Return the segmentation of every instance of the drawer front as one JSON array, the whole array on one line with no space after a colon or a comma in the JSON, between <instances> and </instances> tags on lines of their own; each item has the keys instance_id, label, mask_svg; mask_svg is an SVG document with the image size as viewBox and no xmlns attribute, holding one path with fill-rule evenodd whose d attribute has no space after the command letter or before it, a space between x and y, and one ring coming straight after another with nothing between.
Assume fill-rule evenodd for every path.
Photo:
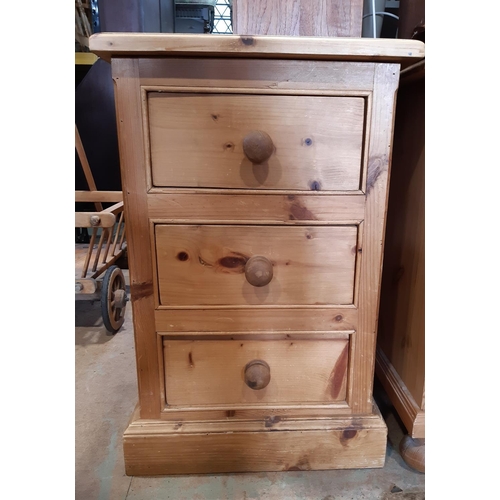
<instances>
[{"instance_id":1,"label":"drawer front","mask_svg":"<svg viewBox=\"0 0 500 500\"><path fill-rule=\"evenodd\" d=\"M160 305L168 306L305 305L338 305L353 304L357 226L241 226L219 225L156 225L155 230Z\"/></svg>"},{"instance_id":2,"label":"drawer front","mask_svg":"<svg viewBox=\"0 0 500 500\"><path fill-rule=\"evenodd\" d=\"M229 340L225 341L205 340L186 341L180 340L164 340L165 389L167 405L205 405L251 403L328 403L346 400L348 349L349 341L344 339L328 340L265 341L253 340Z\"/></svg>"},{"instance_id":3,"label":"drawer front","mask_svg":"<svg viewBox=\"0 0 500 500\"><path fill-rule=\"evenodd\" d=\"M365 101L360 97L289 96L277 95L197 94L162 93L149 92L148 107L152 180L154 186L165 187L240 188L303 190L332 190L353 191L360 189ZM268 160L261 163L254 163L245 156L243 141L251 131L263 131L269 135L274 151Z\"/></svg>"}]
</instances>

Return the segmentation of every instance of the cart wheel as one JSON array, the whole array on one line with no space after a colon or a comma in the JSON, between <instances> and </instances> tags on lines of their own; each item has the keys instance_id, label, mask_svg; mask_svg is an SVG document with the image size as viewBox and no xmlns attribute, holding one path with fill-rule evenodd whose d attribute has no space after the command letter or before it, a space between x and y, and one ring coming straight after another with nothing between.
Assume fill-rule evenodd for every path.
<instances>
[{"instance_id":1,"label":"cart wheel","mask_svg":"<svg viewBox=\"0 0 500 500\"><path fill-rule=\"evenodd\" d=\"M127 299L125 287L125 279L121 269L114 265L108 268L105 273L102 285L101 302L101 307L103 322L107 330L114 334L120 329L124 322L124 316Z\"/></svg>"}]
</instances>

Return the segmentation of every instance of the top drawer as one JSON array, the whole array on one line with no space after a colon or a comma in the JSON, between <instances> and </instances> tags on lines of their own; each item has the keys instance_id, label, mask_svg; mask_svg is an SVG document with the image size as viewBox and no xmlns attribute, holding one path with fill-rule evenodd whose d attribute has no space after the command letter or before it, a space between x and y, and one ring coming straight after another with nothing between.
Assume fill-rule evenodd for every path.
<instances>
[{"instance_id":1,"label":"top drawer","mask_svg":"<svg viewBox=\"0 0 500 500\"><path fill-rule=\"evenodd\" d=\"M158 187L181 187L342 191L354 191L360 189L365 103L363 97L304 96L229 94L204 94L149 92L148 105L152 185ZM265 144L258 140L254 147L267 146L272 156L260 163L251 162L245 154L242 141L253 131L264 131L273 142Z\"/></svg>"}]
</instances>

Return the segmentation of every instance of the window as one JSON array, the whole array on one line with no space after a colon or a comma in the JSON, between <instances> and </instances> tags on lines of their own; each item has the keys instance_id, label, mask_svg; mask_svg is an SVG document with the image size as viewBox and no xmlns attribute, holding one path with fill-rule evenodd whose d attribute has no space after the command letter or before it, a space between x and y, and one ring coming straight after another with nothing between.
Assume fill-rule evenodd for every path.
<instances>
[{"instance_id":1,"label":"window","mask_svg":"<svg viewBox=\"0 0 500 500\"><path fill-rule=\"evenodd\" d=\"M232 25L232 0L218 0L215 7L214 18L214 23L213 34L233 34Z\"/></svg>"}]
</instances>

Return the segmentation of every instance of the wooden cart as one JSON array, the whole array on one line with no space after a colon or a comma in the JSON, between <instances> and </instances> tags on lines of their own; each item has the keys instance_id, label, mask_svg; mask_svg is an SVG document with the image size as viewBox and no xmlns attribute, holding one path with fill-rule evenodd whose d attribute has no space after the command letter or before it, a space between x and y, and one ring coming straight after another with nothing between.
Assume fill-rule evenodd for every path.
<instances>
[{"instance_id":1,"label":"wooden cart","mask_svg":"<svg viewBox=\"0 0 500 500\"><path fill-rule=\"evenodd\" d=\"M128 300L124 275L121 269L116 264L126 253L125 226L123 207L123 197L121 191L97 191L96 187L78 130L75 125L75 143L77 152L89 187L89 191L75 191L75 202L94 202L96 212L75 212L75 228L89 228L91 232L89 243L76 243L75 254L75 300L99 300L101 304L101 311L104 325L108 331L114 334L120 329L123 324L126 304ZM103 203L114 203L109 208L103 208Z\"/></svg>"}]
</instances>

